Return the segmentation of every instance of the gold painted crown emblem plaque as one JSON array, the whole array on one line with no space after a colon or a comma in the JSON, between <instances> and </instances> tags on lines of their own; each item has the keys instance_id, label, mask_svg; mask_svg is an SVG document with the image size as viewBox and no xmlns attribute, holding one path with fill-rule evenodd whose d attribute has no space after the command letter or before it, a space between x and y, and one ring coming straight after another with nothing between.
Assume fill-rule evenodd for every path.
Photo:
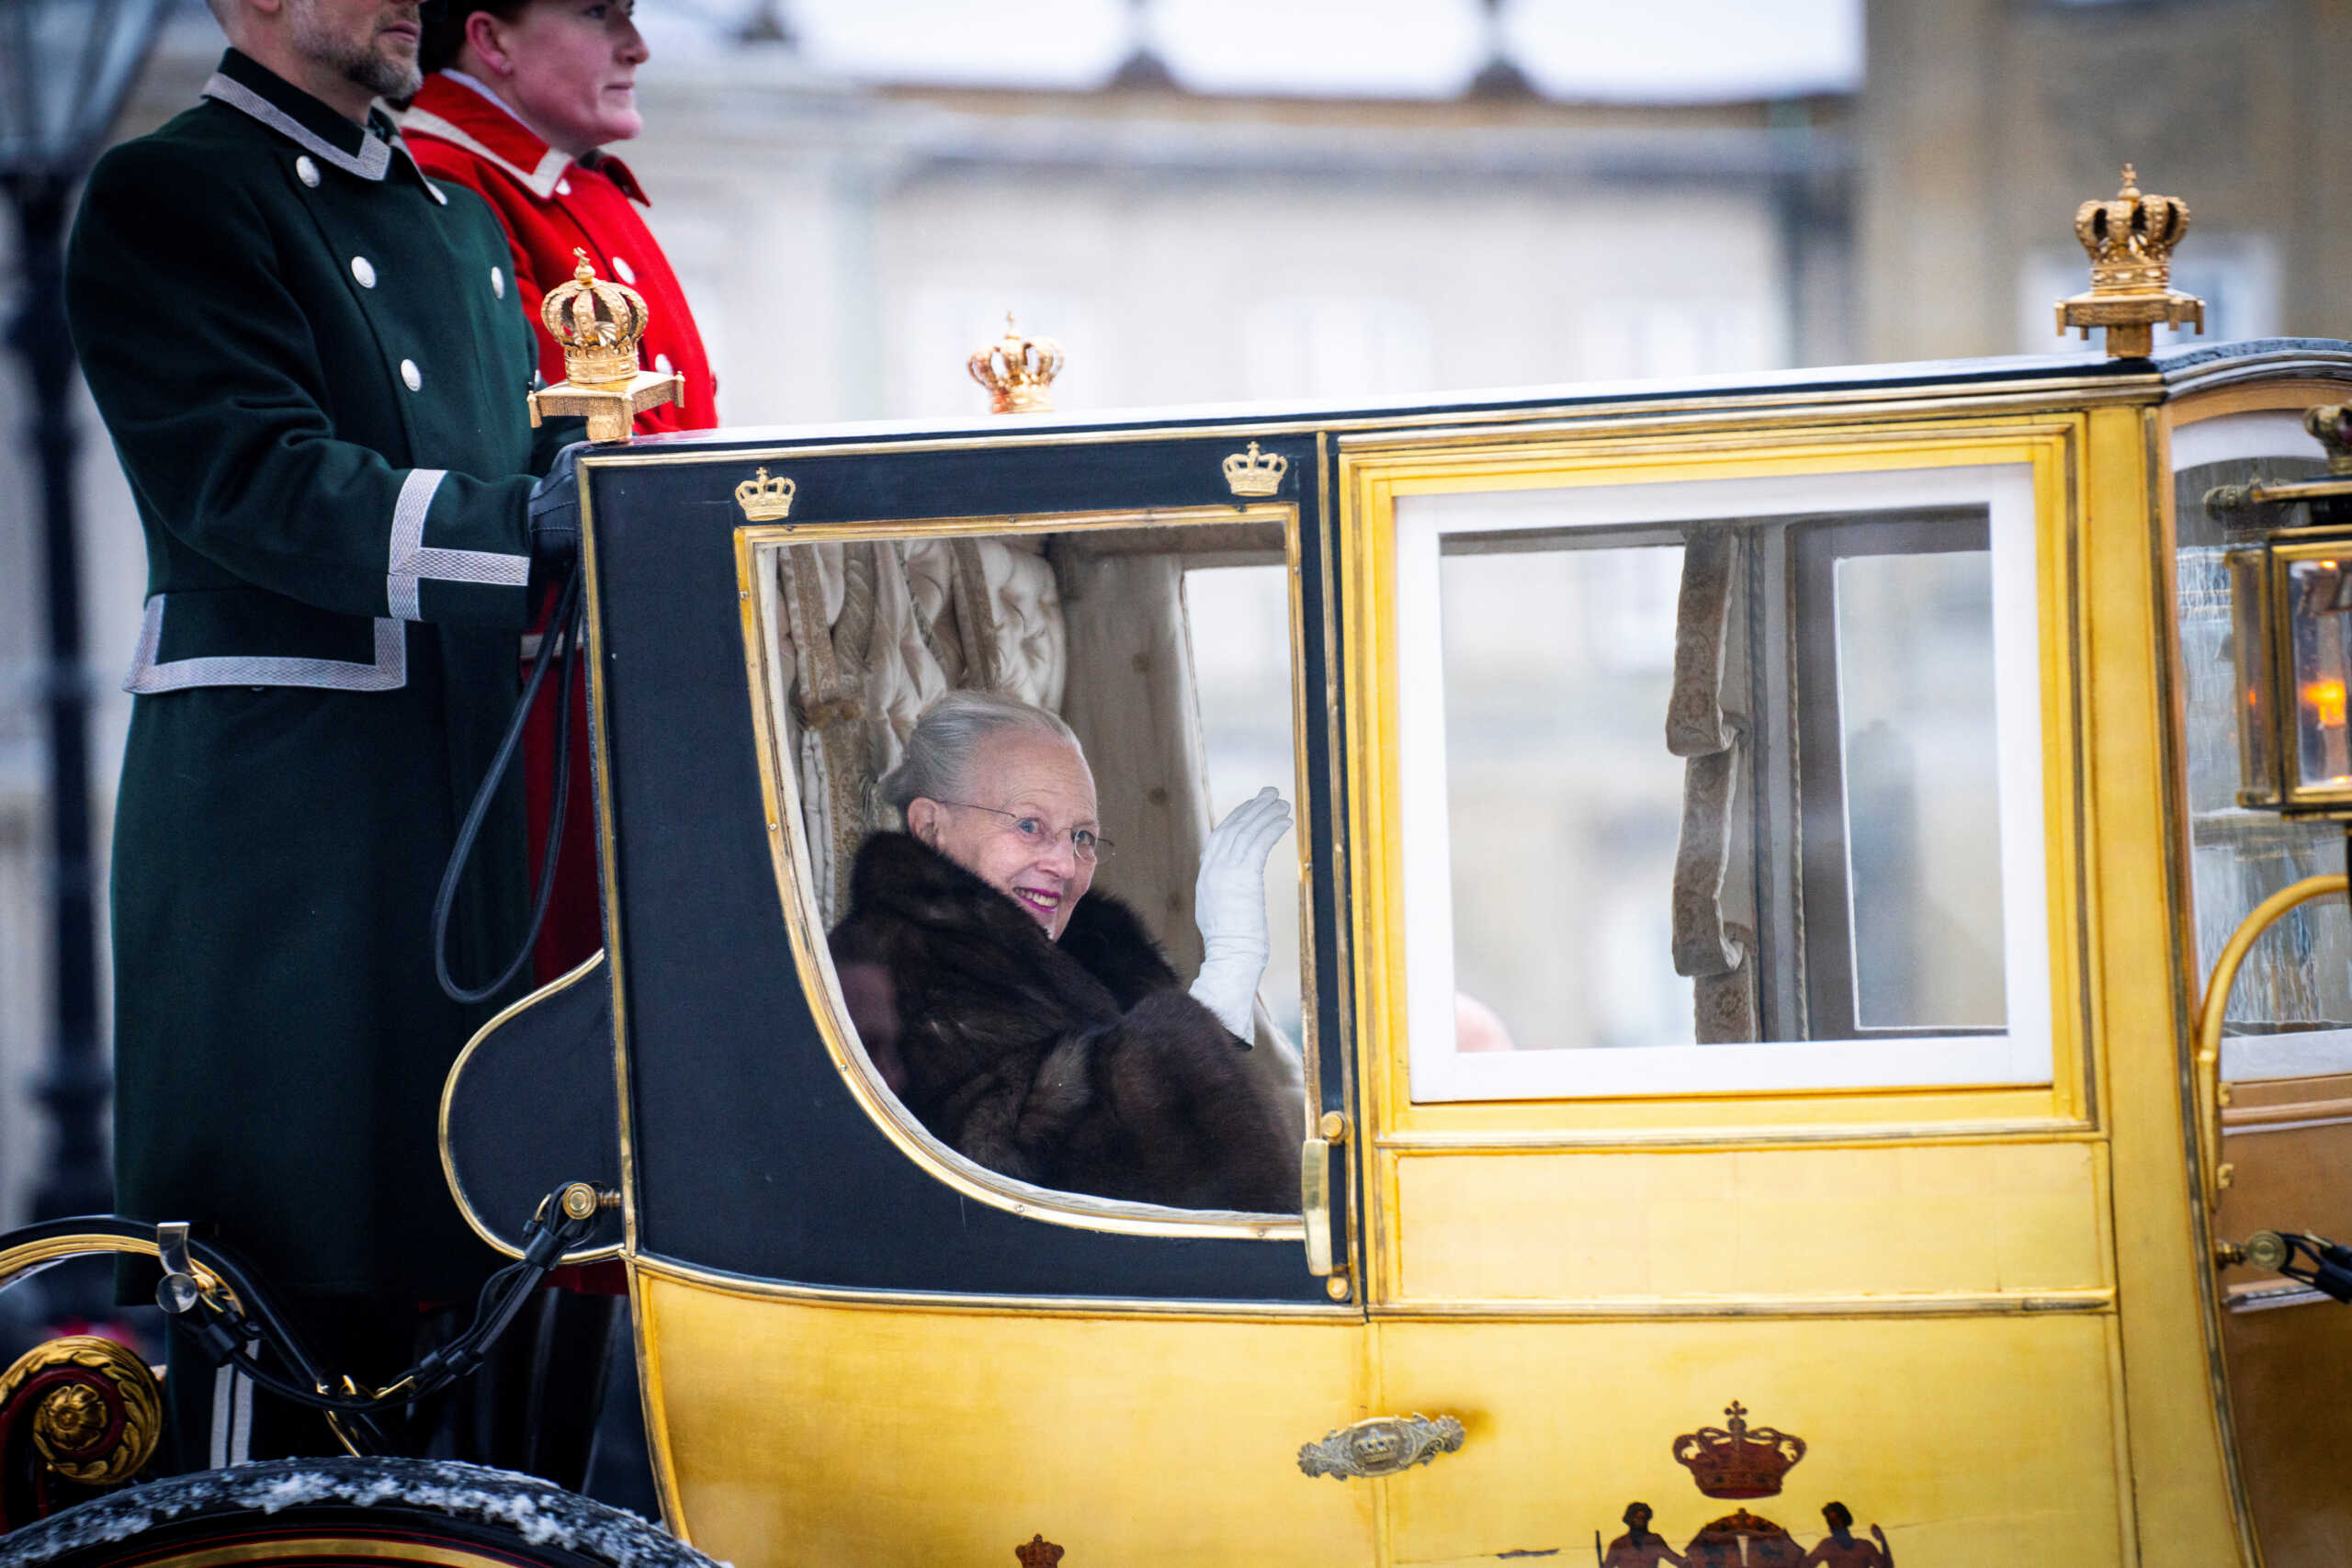
<instances>
[{"instance_id":1,"label":"gold painted crown emblem plaque","mask_svg":"<svg viewBox=\"0 0 2352 1568\"><path fill-rule=\"evenodd\" d=\"M2074 228L2091 262L2092 287L2089 292L2069 298L2058 304L2058 333L2076 328L2086 340L2093 326L2106 329L2109 356L2144 356L2152 351L2154 324L2191 325L2203 333L2203 301L2169 288L2170 257L2190 226L2188 204L2176 197L2144 194L2138 188L2134 166L2126 164L2116 198L2084 202L2078 209Z\"/></svg>"},{"instance_id":2,"label":"gold painted crown emblem plaque","mask_svg":"<svg viewBox=\"0 0 2352 1568\"><path fill-rule=\"evenodd\" d=\"M746 519L752 521L771 521L787 518L797 491L797 482L787 477L780 476L771 479L763 466L755 470L755 478L740 482L733 492Z\"/></svg>"},{"instance_id":3,"label":"gold painted crown emblem plaque","mask_svg":"<svg viewBox=\"0 0 2352 1568\"><path fill-rule=\"evenodd\" d=\"M1004 336L973 352L967 364L972 378L989 391L992 413L1023 413L1052 412L1050 386L1065 364L1063 350L1051 338L1027 338L1017 332L1011 313L1007 314Z\"/></svg>"},{"instance_id":4,"label":"gold painted crown emblem plaque","mask_svg":"<svg viewBox=\"0 0 2352 1568\"><path fill-rule=\"evenodd\" d=\"M571 281L550 289L544 297L540 319L564 353L566 379L573 387L619 390L638 373L639 345L649 319L643 297L626 285L600 280L583 248L574 248L577 264Z\"/></svg>"},{"instance_id":5,"label":"gold painted crown emblem plaque","mask_svg":"<svg viewBox=\"0 0 2352 1568\"><path fill-rule=\"evenodd\" d=\"M1259 444L1252 440L1245 452L1229 455L1223 461L1223 471L1231 491L1236 496L1263 497L1276 494L1287 471L1288 459L1281 454L1261 454Z\"/></svg>"},{"instance_id":6,"label":"gold painted crown emblem plaque","mask_svg":"<svg viewBox=\"0 0 2352 1568\"><path fill-rule=\"evenodd\" d=\"M1768 1427L1749 1428L1746 1422L1747 1408L1736 1400L1726 1409L1727 1427L1704 1427L1674 1438L1673 1457L1689 1469L1699 1490L1707 1496L1724 1499L1747 1499L1775 1495L1781 1491L1785 1473L1804 1458L1807 1447L1802 1438Z\"/></svg>"}]
</instances>

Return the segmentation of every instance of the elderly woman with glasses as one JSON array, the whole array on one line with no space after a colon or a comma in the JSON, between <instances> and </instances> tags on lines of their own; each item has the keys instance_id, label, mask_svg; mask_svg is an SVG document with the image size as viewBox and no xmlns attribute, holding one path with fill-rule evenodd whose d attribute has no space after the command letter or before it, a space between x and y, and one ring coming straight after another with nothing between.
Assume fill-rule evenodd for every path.
<instances>
[{"instance_id":1,"label":"elderly woman with glasses","mask_svg":"<svg viewBox=\"0 0 2352 1568\"><path fill-rule=\"evenodd\" d=\"M1295 1209L1299 1109L1252 1060L1248 1038L1257 984L1269 954L1261 877L1269 853L1290 824L1290 808L1271 788L1236 809L1211 835L1195 892L1206 961L1188 990L1131 909L1089 886L1108 844L1099 837L1094 781L1077 739L1057 715L1005 696L958 691L937 699L916 723L903 760L878 785L907 828L869 837L855 858L848 912L830 940L842 990L865 1052L890 1088L936 1137L979 1164L1042 1187L1182 1207L1272 1212Z\"/></svg>"}]
</instances>

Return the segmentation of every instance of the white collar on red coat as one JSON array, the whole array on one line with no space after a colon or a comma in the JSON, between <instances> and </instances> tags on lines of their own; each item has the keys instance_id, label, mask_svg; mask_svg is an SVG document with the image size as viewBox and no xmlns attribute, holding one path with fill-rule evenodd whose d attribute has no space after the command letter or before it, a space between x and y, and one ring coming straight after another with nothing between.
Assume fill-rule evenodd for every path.
<instances>
[{"instance_id":1,"label":"white collar on red coat","mask_svg":"<svg viewBox=\"0 0 2352 1568\"><path fill-rule=\"evenodd\" d=\"M405 134L433 137L464 149L508 173L541 200L551 199L563 175L573 161L570 155L548 145L484 85L462 72L446 69L428 77L401 121Z\"/></svg>"}]
</instances>

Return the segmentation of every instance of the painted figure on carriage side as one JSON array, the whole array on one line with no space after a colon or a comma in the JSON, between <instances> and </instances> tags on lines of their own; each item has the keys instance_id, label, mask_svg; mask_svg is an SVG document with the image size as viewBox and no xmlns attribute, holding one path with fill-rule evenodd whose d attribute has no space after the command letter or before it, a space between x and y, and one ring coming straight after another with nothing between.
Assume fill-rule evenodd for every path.
<instances>
[{"instance_id":1,"label":"painted figure on carriage side","mask_svg":"<svg viewBox=\"0 0 2352 1568\"><path fill-rule=\"evenodd\" d=\"M1821 1510L1831 1532L1804 1558L1802 1568L1894 1568L1894 1560L1883 1531L1875 1525L1870 1527L1873 1541L1860 1540L1852 1535L1853 1517L1841 1502L1831 1501Z\"/></svg>"},{"instance_id":2,"label":"painted figure on carriage side","mask_svg":"<svg viewBox=\"0 0 2352 1568\"><path fill-rule=\"evenodd\" d=\"M1654 1513L1647 1504L1636 1501L1629 1504L1622 1516L1628 1530L1610 1543L1604 1554L1599 1548L1599 1532L1595 1531L1596 1553L1601 1568L1657 1568L1660 1563L1671 1563L1677 1568L1688 1568L1688 1560L1673 1550L1669 1542L1648 1529Z\"/></svg>"}]
</instances>

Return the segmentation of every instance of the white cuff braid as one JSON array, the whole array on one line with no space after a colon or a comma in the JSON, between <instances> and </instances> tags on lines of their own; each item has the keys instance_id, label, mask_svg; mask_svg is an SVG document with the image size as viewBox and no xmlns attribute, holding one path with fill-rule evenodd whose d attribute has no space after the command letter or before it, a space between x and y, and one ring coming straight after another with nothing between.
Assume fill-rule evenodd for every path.
<instances>
[{"instance_id":1,"label":"white cuff braid","mask_svg":"<svg viewBox=\"0 0 2352 1568\"><path fill-rule=\"evenodd\" d=\"M1291 807L1270 785L1235 809L1213 830L1204 852L1195 889L1195 920L1203 939L1204 960L1189 993L1216 1016L1229 1032L1246 1041L1252 1034L1252 1014L1259 982L1271 953L1265 903L1264 868L1274 845L1291 827Z\"/></svg>"}]
</instances>

